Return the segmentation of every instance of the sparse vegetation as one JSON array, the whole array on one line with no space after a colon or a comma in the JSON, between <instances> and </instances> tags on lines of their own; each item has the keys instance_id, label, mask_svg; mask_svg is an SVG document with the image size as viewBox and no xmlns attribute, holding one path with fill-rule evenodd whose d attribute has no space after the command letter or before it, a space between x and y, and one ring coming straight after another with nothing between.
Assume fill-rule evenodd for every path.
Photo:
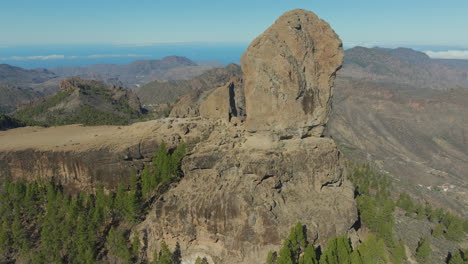
<instances>
[{"instance_id":1,"label":"sparse vegetation","mask_svg":"<svg viewBox=\"0 0 468 264\"><path fill-rule=\"evenodd\" d=\"M14 113L14 117L28 125L35 126L55 126L71 124L96 125L126 125L140 118L141 113L130 106L127 98L124 95L117 99L113 97L113 92L102 83L96 82L78 80L74 80L75 89L69 89L61 90L55 94L44 99L33 103L20 109Z\"/></svg>"}]
</instances>

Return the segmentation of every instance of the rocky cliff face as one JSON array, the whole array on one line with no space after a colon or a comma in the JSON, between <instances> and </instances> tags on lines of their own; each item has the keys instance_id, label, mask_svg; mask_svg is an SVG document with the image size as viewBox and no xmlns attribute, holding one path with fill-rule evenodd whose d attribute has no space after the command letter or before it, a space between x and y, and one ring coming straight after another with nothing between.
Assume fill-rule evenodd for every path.
<instances>
[{"instance_id":1,"label":"rocky cliff face","mask_svg":"<svg viewBox=\"0 0 468 264\"><path fill-rule=\"evenodd\" d=\"M274 132L283 137L295 136L302 137L310 135L320 136L327 121L330 109L333 82L337 70L341 67L344 54L341 41L328 24L312 13L299 10L294 10L284 14L269 28L265 32L255 39L241 59L244 73L247 115L246 128L250 131L261 131Z\"/></svg>"},{"instance_id":2,"label":"rocky cliff face","mask_svg":"<svg viewBox=\"0 0 468 264\"><path fill-rule=\"evenodd\" d=\"M164 239L170 245L180 242L186 263L193 263L197 256L205 256L212 263L261 263L270 249L278 249L291 226L300 220L309 227L308 236L314 238L315 243L324 243L330 237L344 233L358 220L351 185L345 178L342 160L333 140L320 137L328 118L332 85L335 72L340 67L343 54L340 40L327 24L308 11L294 10L280 17L275 24L253 42L243 57L244 87L236 92L245 91L246 115L247 123L232 122L233 107L242 105L242 97L231 94L237 84L233 82L214 90L200 103L199 114L214 121L215 126L208 139L198 144L195 148L183 161L184 179L155 202L145 221L135 229L144 243L149 260Z\"/></svg>"},{"instance_id":3,"label":"rocky cliff face","mask_svg":"<svg viewBox=\"0 0 468 264\"><path fill-rule=\"evenodd\" d=\"M65 189L73 192L77 190L92 191L101 183L106 189L115 189L119 182L127 183L130 175L137 172L143 168L144 163L150 161L160 143L164 142L169 148L173 148L182 142L195 142L202 138L211 131L211 123L202 120L166 119L164 120L157 120L120 127L115 126L89 127L74 125L47 128L35 127L28 127L13 129L6 131L0 131L0 180L10 177L14 179L23 179L30 180L41 179L45 180L52 179L63 185Z\"/></svg>"}]
</instances>

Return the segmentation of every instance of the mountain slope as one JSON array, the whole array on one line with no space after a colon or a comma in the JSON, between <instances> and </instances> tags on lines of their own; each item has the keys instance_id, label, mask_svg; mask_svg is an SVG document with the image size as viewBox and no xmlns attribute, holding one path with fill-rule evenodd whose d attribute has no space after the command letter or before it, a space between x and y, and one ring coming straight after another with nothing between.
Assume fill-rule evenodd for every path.
<instances>
[{"instance_id":1,"label":"mountain slope","mask_svg":"<svg viewBox=\"0 0 468 264\"><path fill-rule=\"evenodd\" d=\"M339 143L340 148L348 157L360 162L369 162L382 171L390 174L401 183L400 187L411 193L417 193L429 201L433 201L441 206L447 206L463 214L468 214L466 188L466 175L468 160L468 144L466 132L468 128L468 91L466 79L468 69L462 60L432 60L424 54L410 49L385 49L377 48L369 49L359 47L346 51L345 65L338 74L333 105L334 109L328 126L330 135ZM445 192L437 192L438 187L447 183L456 187Z\"/></svg>"},{"instance_id":2,"label":"mountain slope","mask_svg":"<svg viewBox=\"0 0 468 264\"><path fill-rule=\"evenodd\" d=\"M45 69L36 69L28 70L6 64L0 64L0 84L12 85L17 86L21 86L42 83L46 81L57 77L55 74Z\"/></svg>"},{"instance_id":3,"label":"mountain slope","mask_svg":"<svg viewBox=\"0 0 468 264\"><path fill-rule=\"evenodd\" d=\"M410 49L402 48L392 49L356 47L346 50L345 60L343 68L339 75L346 77L376 82L385 82L403 84L421 88L447 89L460 86L464 87L468 87L468 67L464 67L462 63L457 63L452 60L446 60L442 61L429 58L426 54Z\"/></svg>"},{"instance_id":4,"label":"mountain slope","mask_svg":"<svg viewBox=\"0 0 468 264\"><path fill-rule=\"evenodd\" d=\"M137 87L142 84L156 80L168 80L187 79L200 74L213 67L209 66L199 66L194 62L184 57L176 56L169 56L159 60L139 60L127 65L99 64L86 66L70 66L51 68L49 70L60 76L65 77L75 76L86 79L94 79L97 77L102 80L110 80L114 79L119 81L128 87Z\"/></svg>"},{"instance_id":5,"label":"mountain slope","mask_svg":"<svg viewBox=\"0 0 468 264\"><path fill-rule=\"evenodd\" d=\"M58 79L56 75L45 69L35 69L29 70L5 64L0 64L0 112L6 113L14 111L19 106L33 99L39 98L56 91L58 87Z\"/></svg>"},{"instance_id":6,"label":"mountain slope","mask_svg":"<svg viewBox=\"0 0 468 264\"><path fill-rule=\"evenodd\" d=\"M241 67L235 64L231 64L223 68L216 68L208 71L190 80L168 81L165 82L161 81L154 81L146 84L137 90L137 95L139 96L142 103L145 107L154 107L160 104L173 102L180 96L191 92L195 90L201 90L203 91L218 87L224 84L232 78L232 77L242 75Z\"/></svg>"},{"instance_id":7,"label":"mountain slope","mask_svg":"<svg viewBox=\"0 0 468 264\"><path fill-rule=\"evenodd\" d=\"M15 117L29 125L59 125L79 123L87 125L120 124L126 124L132 120L138 118L141 113L140 103L137 97L129 90L116 86L108 86L100 82L71 78L61 82L59 91L51 96L31 102L29 105L25 105L14 113Z\"/></svg>"},{"instance_id":8,"label":"mountain slope","mask_svg":"<svg viewBox=\"0 0 468 264\"><path fill-rule=\"evenodd\" d=\"M21 88L13 86L7 85L0 85L0 113L6 113L13 112L18 106L27 102L33 99L41 97L42 93L35 91L30 88Z\"/></svg>"}]
</instances>

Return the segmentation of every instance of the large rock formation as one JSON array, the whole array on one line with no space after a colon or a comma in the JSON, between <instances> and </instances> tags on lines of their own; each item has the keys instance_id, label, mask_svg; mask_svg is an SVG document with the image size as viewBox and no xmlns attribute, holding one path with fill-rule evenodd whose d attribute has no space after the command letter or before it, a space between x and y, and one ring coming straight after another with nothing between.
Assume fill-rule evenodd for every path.
<instances>
[{"instance_id":1,"label":"large rock formation","mask_svg":"<svg viewBox=\"0 0 468 264\"><path fill-rule=\"evenodd\" d=\"M333 140L321 136L330 111L331 91L335 72L340 66L343 53L340 40L327 24L308 11L294 10L280 17L274 25L252 43L242 60L245 73L244 79L236 78L218 88L199 92L185 101L196 103L192 108L181 107L176 109L178 114L200 115L186 119L174 118L135 124L126 128L110 127L83 128L78 126L42 129L24 128L0 133L0 167L5 175L27 178L37 177L46 178L57 176L62 183L68 186L91 189L100 181L112 182L105 187L115 187L115 177L125 178L118 170L126 174L149 157L141 149L154 149L158 142L165 141L171 146L184 141L200 140L182 161L184 177L166 192L155 198L144 221L132 230L144 244L141 248L149 261L163 240L172 247L179 241L182 250L184 263L193 264L197 256L206 256L210 263L262 263L270 249L277 250L293 225L300 221L307 226L308 237L317 245L323 245L331 237L347 232L358 219L352 186L345 178L342 158ZM70 132L60 131L54 134L54 130L68 128ZM111 173L102 178L104 169ZM103 166L95 166L96 160Z\"/></svg>"},{"instance_id":2,"label":"large rock formation","mask_svg":"<svg viewBox=\"0 0 468 264\"><path fill-rule=\"evenodd\" d=\"M243 89L235 89L237 84L233 82L214 90L200 103L199 114L214 121L215 126L208 139L198 144L195 148L183 161L184 178L155 202L145 221L134 230L144 242L147 255L150 260L163 240L172 246L179 241L186 263L193 263L197 256L206 256L210 263L262 263L270 249L278 249L291 226L300 221L308 226L308 235L318 244L323 244L331 237L347 232L358 219L351 184L345 179L342 160L333 140L321 137L329 113L331 92L335 71L340 67L343 54L340 41L327 24L308 11L295 10L285 14L269 29L252 43L243 59L245 75L245 95L247 124L232 121L235 106L242 105L243 96L237 96L232 92L242 93Z\"/></svg>"},{"instance_id":3,"label":"large rock formation","mask_svg":"<svg viewBox=\"0 0 468 264\"><path fill-rule=\"evenodd\" d=\"M302 137L312 135L317 136L321 135L330 111L332 88L336 72L342 64L343 56L342 42L329 25L314 14L303 10L297 9L284 14L269 28L265 32L255 39L241 59L244 74L247 116L246 127L248 131L261 131L274 132L281 137L297 136Z\"/></svg>"}]
</instances>

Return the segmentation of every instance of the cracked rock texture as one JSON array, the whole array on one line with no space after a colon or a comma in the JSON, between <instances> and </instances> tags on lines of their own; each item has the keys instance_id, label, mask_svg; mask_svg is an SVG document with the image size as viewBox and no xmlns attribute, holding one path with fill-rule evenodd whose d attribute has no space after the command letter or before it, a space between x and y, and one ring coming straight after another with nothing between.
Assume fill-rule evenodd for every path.
<instances>
[{"instance_id":1,"label":"cracked rock texture","mask_svg":"<svg viewBox=\"0 0 468 264\"><path fill-rule=\"evenodd\" d=\"M264 131L273 132L282 137L288 137L293 136L302 137L311 135L318 136L322 134L328 118L331 106L332 89L336 73L342 64L344 54L341 41L329 24L318 18L314 13L299 9L295 9L284 14L262 34L253 41L241 59L244 76L247 118L245 127L249 131Z\"/></svg>"},{"instance_id":2,"label":"cracked rock texture","mask_svg":"<svg viewBox=\"0 0 468 264\"><path fill-rule=\"evenodd\" d=\"M353 190L344 173L343 161L333 140L321 136L329 114L333 82L335 73L342 63L343 52L340 40L326 22L319 19L312 13L304 10L294 10L283 15L266 31L252 43L242 58L244 74L242 89L236 89L240 82L232 82L214 90L200 103L199 112L201 117L207 118L213 122L214 127L207 139L199 143L183 160L182 166L185 176L179 183L155 201L144 222L134 229L144 243L147 258L151 259L163 240L172 246L180 242L184 263L193 263L198 256L205 257L212 263L263 263L269 250L277 250L293 225L300 221L308 227L308 235L314 243L323 245L330 238L347 232L357 220L357 214ZM237 118L235 109L243 109L243 99L245 103L246 124L243 112Z\"/></svg>"}]
</instances>

